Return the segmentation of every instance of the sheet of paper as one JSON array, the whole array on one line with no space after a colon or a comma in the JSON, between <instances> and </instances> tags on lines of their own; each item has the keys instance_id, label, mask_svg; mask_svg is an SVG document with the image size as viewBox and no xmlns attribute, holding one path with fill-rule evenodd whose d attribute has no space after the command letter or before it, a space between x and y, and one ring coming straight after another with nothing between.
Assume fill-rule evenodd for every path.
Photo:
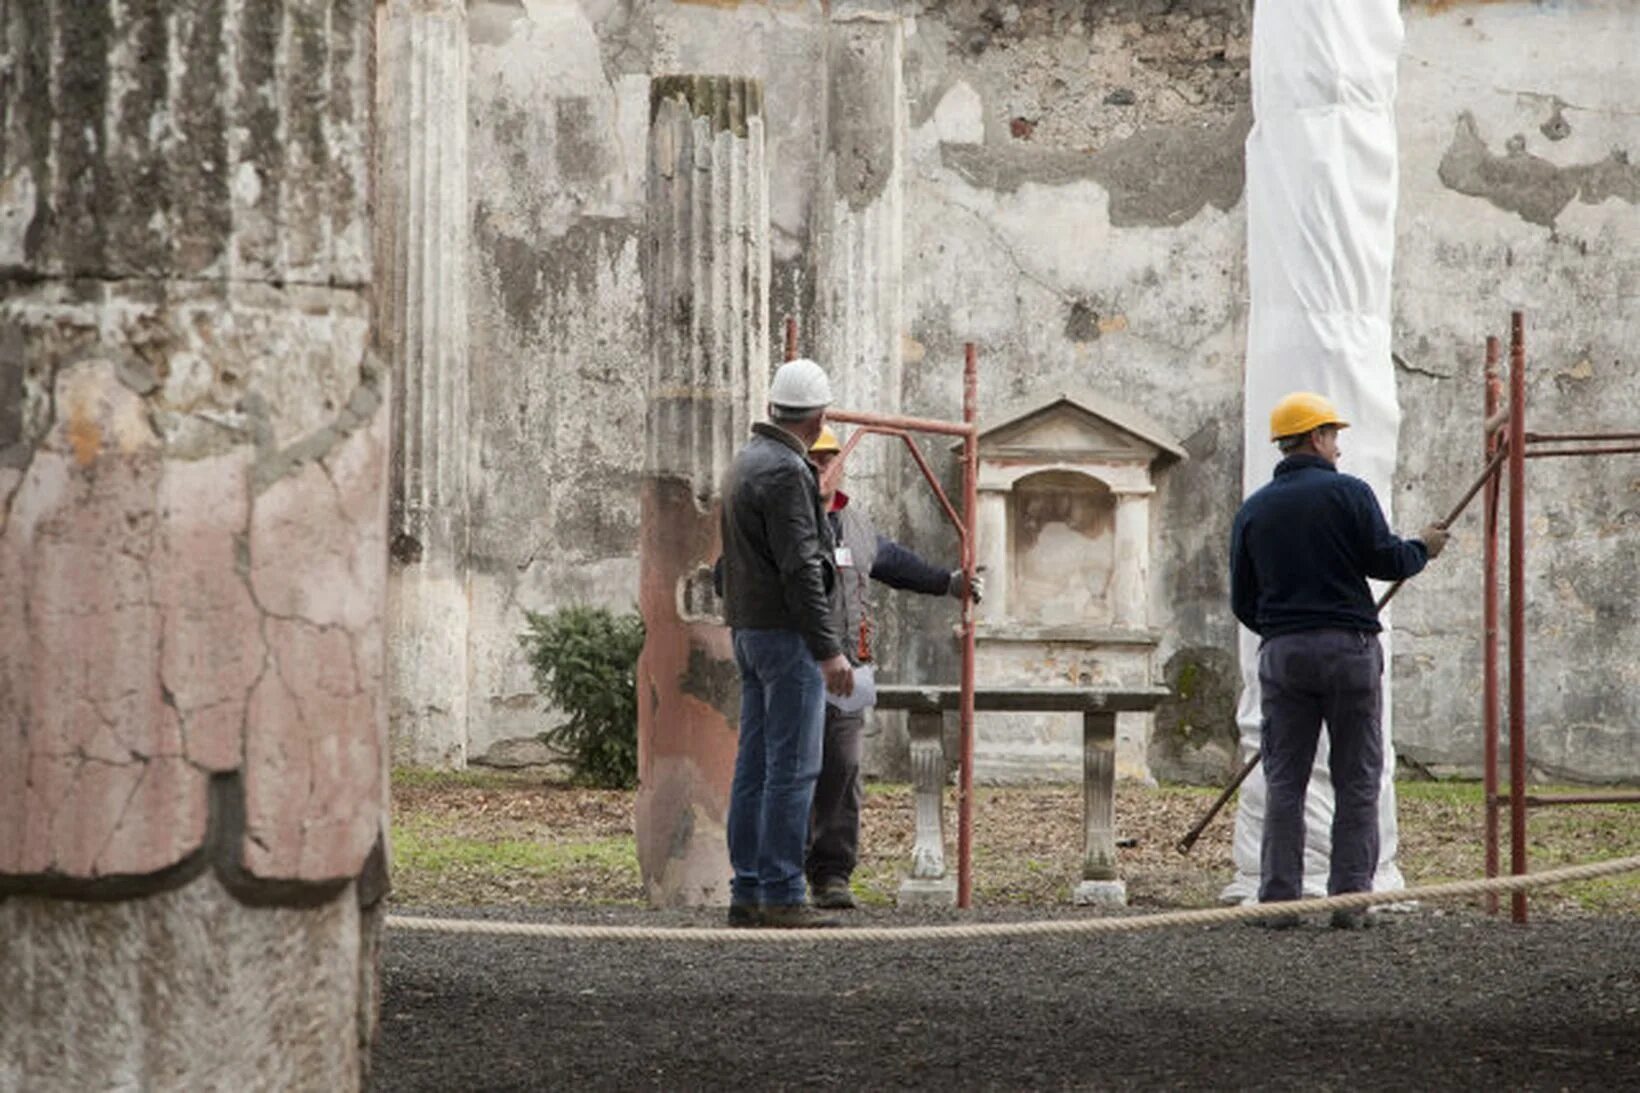
<instances>
[{"instance_id":1,"label":"sheet of paper","mask_svg":"<svg viewBox=\"0 0 1640 1093\"><path fill-rule=\"evenodd\" d=\"M839 696L828 691L826 695L826 702L842 712L857 712L875 704L875 690L874 669L871 664L856 666L853 670L853 691L848 697Z\"/></svg>"}]
</instances>

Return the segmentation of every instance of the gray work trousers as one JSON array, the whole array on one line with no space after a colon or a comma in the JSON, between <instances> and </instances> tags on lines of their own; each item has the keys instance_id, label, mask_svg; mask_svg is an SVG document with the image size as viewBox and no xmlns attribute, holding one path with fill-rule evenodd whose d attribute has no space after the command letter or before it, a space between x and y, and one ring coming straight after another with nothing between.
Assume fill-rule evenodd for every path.
<instances>
[{"instance_id":1,"label":"gray work trousers","mask_svg":"<svg viewBox=\"0 0 1640 1093\"><path fill-rule=\"evenodd\" d=\"M1259 677L1262 695L1262 766L1268 788L1261 849L1261 903L1301 898L1305 842L1305 800L1323 721L1328 726L1329 769L1335 797L1328 893L1370 891L1379 856L1378 798L1383 769L1381 718L1382 648L1376 634L1344 629L1324 629L1277 636L1264 641L1259 654Z\"/></svg>"},{"instance_id":2,"label":"gray work trousers","mask_svg":"<svg viewBox=\"0 0 1640 1093\"><path fill-rule=\"evenodd\" d=\"M828 703L825 709L824 738L822 764L813 799L805 871L812 887L828 881L849 879L858 862L861 800L863 794L860 775L864 711L843 712Z\"/></svg>"}]
</instances>

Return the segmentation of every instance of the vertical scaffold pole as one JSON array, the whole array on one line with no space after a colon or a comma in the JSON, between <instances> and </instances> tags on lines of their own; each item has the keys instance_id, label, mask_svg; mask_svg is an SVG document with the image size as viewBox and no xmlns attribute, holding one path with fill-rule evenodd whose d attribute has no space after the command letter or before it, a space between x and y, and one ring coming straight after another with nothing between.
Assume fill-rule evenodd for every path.
<instances>
[{"instance_id":1,"label":"vertical scaffold pole","mask_svg":"<svg viewBox=\"0 0 1640 1093\"><path fill-rule=\"evenodd\" d=\"M961 759L958 799L959 811L958 844L958 907L964 909L971 907L972 889L972 831L975 716L975 618L972 592L977 556L976 529L978 461L977 428L977 348L970 341L965 347L963 421L970 428L964 439L963 462L963 511L964 528L961 562L968 590L962 604L962 650L960 710Z\"/></svg>"},{"instance_id":2,"label":"vertical scaffold pole","mask_svg":"<svg viewBox=\"0 0 1640 1093\"><path fill-rule=\"evenodd\" d=\"M1495 474L1487 481L1483 498L1483 676L1483 762L1485 825L1485 873L1488 878L1497 877L1499 868L1499 808L1498 793L1499 711L1498 672L1499 604L1497 579L1500 476ZM1484 383L1483 458L1489 464L1502 440L1502 429L1492 427L1501 399L1499 374L1500 343L1496 335L1486 338ZM1497 914L1498 902L1496 893L1487 893L1486 909L1489 914Z\"/></svg>"},{"instance_id":3,"label":"vertical scaffold pole","mask_svg":"<svg viewBox=\"0 0 1640 1093\"><path fill-rule=\"evenodd\" d=\"M1512 312L1511 329L1508 455L1509 480L1509 716L1511 799L1511 873L1518 876L1527 872L1526 798L1524 569L1525 559L1525 356L1523 312ZM1512 921L1523 924L1527 917L1526 893L1517 891L1512 897Z\"/></svg>"}]
</instances>

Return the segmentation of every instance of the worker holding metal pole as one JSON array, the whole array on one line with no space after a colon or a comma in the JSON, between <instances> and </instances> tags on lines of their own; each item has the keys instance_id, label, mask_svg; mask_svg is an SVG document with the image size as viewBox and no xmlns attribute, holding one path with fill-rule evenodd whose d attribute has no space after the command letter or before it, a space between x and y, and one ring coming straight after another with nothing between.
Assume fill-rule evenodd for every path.
<instances>
[{"instance_id":1,"label":"worker holding metal pole","mask_svg":"<svg viewBox=\"0 0 1640 1093\"><path fill-rule=\"evenodd\" d=\"M1323 721L1328 726L1330 771L1336 796L1328 894L1370 891L1379 860L1378 795L1383 766L1380 625L1367 579L1403 580L1416 574L1444 548L1449 534L1441 524L1429 524L1416 539L1404 540L1391 533L1375 495L1363 480L1337 472L1340 431L1348 426L1327 398L1299 391L1280 399L1270 415L1270 435L1283 455L1271 481L1248 498L1236 516L1231 536L1231 597L1235 616L1260 638L1258 674L1262 698L1261 748L1268 794L1261 847L1260 903L1301 899L1305 832L1305 800ZM1367 923L1363 910L1335 912L1333 926L1355 929ZM1279 927L1298 926L1298 915L1264 920Z\"/></svg>"},{"instance_id":2,"label":"worker holding metal pole","mask_svg":"<svg viewBox=\"0 0 1640 1093\"><path fill-rule=\"evenodd\" d=\"M970 595L977 604L983 597L983 577L976 575L971 588L963 569L936 566L877 530L865 510L841 489L844 474L843 449L835 433L827 426L810 448L810 457L820 473L821 498L836 548L837 583L832 599L834 619L847 657L856 669L856 698L828 696L825 711L823 759L815 794L805 867L813 906L826 909L849 909L856 906L849 881L858 862L862 792L860 774L864 721L870 702L859 685L862 669L875 667L872 581L893 588L963 600Z\"/></svg>"}]
</instances>

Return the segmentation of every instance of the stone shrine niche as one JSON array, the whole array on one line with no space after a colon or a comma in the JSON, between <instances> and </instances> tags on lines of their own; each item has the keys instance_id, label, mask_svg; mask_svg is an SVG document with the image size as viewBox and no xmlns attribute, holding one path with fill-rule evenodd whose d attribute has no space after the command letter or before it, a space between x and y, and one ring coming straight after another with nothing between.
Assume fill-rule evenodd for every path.
<instances>
[{"instance_id":1,"label":"stone shrine niche","mask_svg":"<svg viewBox=\"0 0 1640 1093\"><path fill-rule=\"evenodd\" d=\"M1159 638L1150 621L1150 558L1157 471L1185 457L1181 446L1141 413L1090 393L1056 393L1009 412L980 434L978 558L987 571L987 597L977 612L976 667L983 684L1135 686L1153 683L1154 654ZM1081 726L1077 718L1061 715L987 714L980 717L976 742L976 775L990 781L1075 780L1081 776ZM1145 757L1152 715L1123 713L1118 720L1118 769L1125 777L1148 778Z\"/></svg>"},{"instance_id":2,"label":"stone shrine niche","mask_svg":"<svg viewBox=\"0 0 1640 1093\"><path fill-rule=\"evenodd\" d=\"M1016 482L1009 499L1008 527L1013 541L1008 547L1012 568L1007 580L1015 592L1016 614L1047 624L1110 623L1109 593L1114 564L1115 495L1101 480L1075 472L1054 470L1030 475Z\"/></svg>"}]
</instances>

